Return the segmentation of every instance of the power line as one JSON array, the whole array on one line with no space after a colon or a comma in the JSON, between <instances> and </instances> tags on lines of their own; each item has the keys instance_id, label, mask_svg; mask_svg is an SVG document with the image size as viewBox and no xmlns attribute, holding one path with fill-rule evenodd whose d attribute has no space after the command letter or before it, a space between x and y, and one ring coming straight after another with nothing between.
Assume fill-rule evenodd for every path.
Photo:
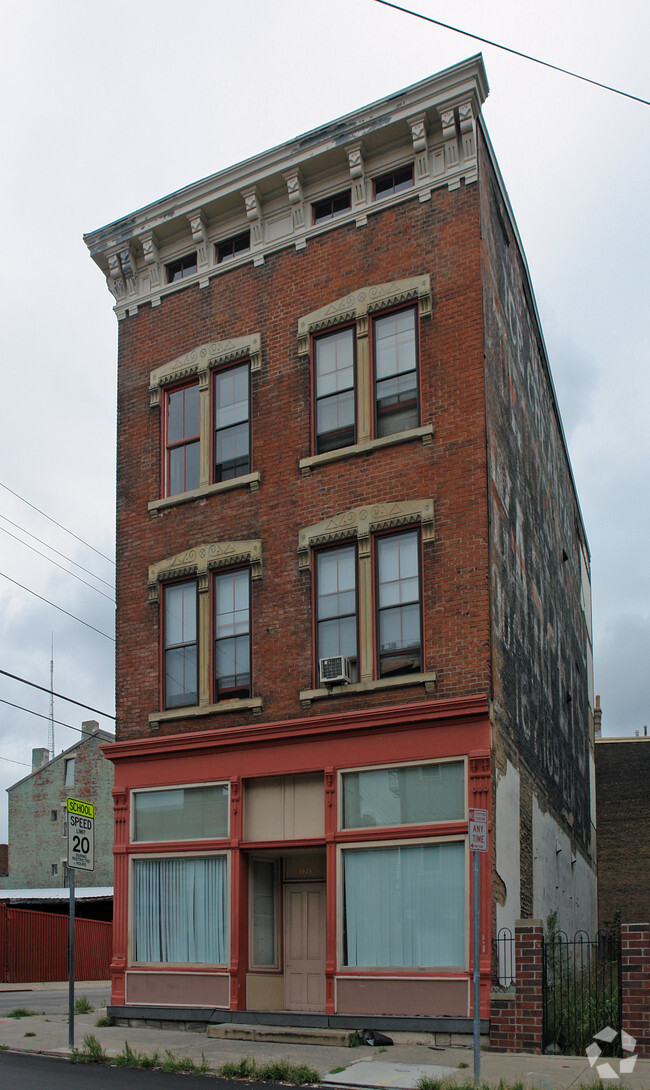
<instances>
[{"instance_id":1,"label":"power line","mask_svg":"<svg viewBox=\"0 0 650 1090\"><path fill-rule=\"evenodd\" d=\"M49 715L44 715L33 710L11 702L0 697L0 704L4 704L16 709L38 717L44 719L50 720ZM84 733L83 729L57 720L53 720L57 725L62 726L82 734ZM19 764L24 762L15 762Z\"/></svg>"},{"instance_id":2,"label":"power line","mask_svg":"<svg viewBox=\"0 0 650 1090\"><path fill-rule=\"evenodd\" d=\"M109 713L106 713L87 704L53 691L49 688L44 687L0 668L0 674L9 678L46 693L50 694L59 699L100 715L115 721L115 716Z\"/></svg>"},{"instance_id":3,"label":"power line","mask_svg":"<svg viewBox=\"0 0 650 1090\"><path fill-rule=\"evenodd\" d=\"M4 573L0 572L0 576L22 589L71 618L75 620L109 640L115 642L114 637L109 635L75 615L66 610L45 598L34 591L8 576Z\"/></svg>"},{"instance_id":4,"label":"power line","mask_svg":"<svg viewBox=\"0 0 650 1090\"><path fill-rule=\"evenodd\" d=\"M0 519L8 523L18 529L24 534L34 540L79 569L113 590L113 583L109 582L88 569L70 557L55 548L35 535L19 524L13 521L4 515L0 514Z\"/></svg>"},{"instance_id":5,"label":"power line","mask_svg":"<svg viewBox=\"0 0 650 1090\"><path fill-rule=\"evenodd\" d=\"M427 22L516 56L548 68L631 100L650 106L650 101L580 74L494 41L401 6L389 0L373 0L387 7Z\"/></svg>"},{"instance_id":6,"label":"power line","mask_svg":"<svg viewBox=\"0 0 650 1090\"><path fill-rule=\"evenodd\" d=\"M31 545L27 542L23 541L16 535L12 533L5 528L0 526L0 531L6 534L29 549L72 577L104 597L114 603L114 599L76 574Z\"/></svg>"},{"instance_id":7,"label":"power line","mask_svg":"<svg viewBox=\"0 0 650 1090\"><path fill-rule=\"evenodd\" d=\"M0 756L0 760L15 764L22 765L26 767L31 767L28 763L4 757L5 756Z\"/></svg>"},{"instance_id":8,"label":"power line","mask_svg":"<svg viewBox=\"0 0 650 1090\"><path fill-rule=\"evenodd\" d=\"M58 527L85 546L110 563L114 565L115 561L72 531L37 507L18 493L13 490L0 481L0 486Z\"/></svg>"}]
</instances>

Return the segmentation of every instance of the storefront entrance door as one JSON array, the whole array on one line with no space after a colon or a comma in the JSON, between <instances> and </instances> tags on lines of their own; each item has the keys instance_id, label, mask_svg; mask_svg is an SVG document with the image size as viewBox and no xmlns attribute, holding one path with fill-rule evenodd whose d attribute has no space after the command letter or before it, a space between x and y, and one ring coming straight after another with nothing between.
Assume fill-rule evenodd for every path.
<instances>
[{"instance_id":1,"label":"storefront entrance door","mask_svg":"<svg viewBox=\"0 0 650 1090\"><path fill-rule=\"evenodd\" d=\"M325 904L325 883L286 883L284 889L285 921L285 1009L299 1011L325 1011L325 941L326 925Z\"/></svg>"}]
</instances>

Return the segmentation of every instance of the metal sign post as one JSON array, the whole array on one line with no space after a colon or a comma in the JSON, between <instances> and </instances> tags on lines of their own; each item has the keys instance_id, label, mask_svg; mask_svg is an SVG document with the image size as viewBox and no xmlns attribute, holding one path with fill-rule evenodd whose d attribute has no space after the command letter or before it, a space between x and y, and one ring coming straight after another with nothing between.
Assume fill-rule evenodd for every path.
<instances>
[{"instance_id":1,"label":"metal sign post","mask_svg":"<svg viewBox=\"0 0 650 1090\"><path fill-rule=\"evenodd\" d=\"M69 867L69 888L70 892L69 915L69 954L68 961L69 983L69 1026L68 1043L71 1051L74 1047L74 961L75 939L75 870Z\"/></svg>"},{"instance_id":2,"label":"metal sign post","mask_svg":"<svg viewBox=\"0 0 650 1090\"><path fill-rule=\"evenodd\" d=\"M480 913L480 852L488 852L488 814L486 810L469 808L469 845L473 858L473 1034L474 1056L474 1077L476 1084L480 1083Z\"/></svg>"},{"instance_id":3,"label":"metal sign post","mask_svg":"<svg viewBox=\"0 0 650 1090\"><path fill-rule=\"evenodd\" d=\"M94 825L95 809L93 804L68 797L66 801L67 818L68 864L70 898L69 915L69 1033L68 1037L70 1050L74 1049L74 965L75 943L75 869L94 871Z\"/></svg>"}]
</instances>

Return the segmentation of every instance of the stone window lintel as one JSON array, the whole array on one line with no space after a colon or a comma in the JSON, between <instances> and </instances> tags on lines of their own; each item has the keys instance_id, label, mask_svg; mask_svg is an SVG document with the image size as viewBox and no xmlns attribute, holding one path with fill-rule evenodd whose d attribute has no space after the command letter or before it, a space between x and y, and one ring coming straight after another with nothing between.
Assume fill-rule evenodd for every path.
<instances>
[{"instance_id":1,"label":"stone window lintel","mask_svg":"<svg viewBox=\"0 0 650 1090\"><path fill-rule=\"evenodd\" d=\"M368 327L368 314L414 300L418 301L420 317L431 315L431 292L430 277L428 273L421 276L363 288L300 318L298 324L298 352L300 356L308 356L310 349L310 337L314 334L335 326L342 325L354 321L357 325L357 336L367 335Z\"/></svg>"},{"instance_id":2,"label":"stone window lintel","mask_svg":"<svg viewBox=\"0 0 650 1090\"><path fill-rule=\"evenodd\" d=\"M149 389L151 406L161 406L161 391L164 386L197 375L201 389L208 389L209 371L237 360L250 359L251 374L261 371L261 335L256 333L245 336L204 344L163 365L151 372Z\"/></svg>"},{"instance_id":3,"label":"stone window lintel","mask_svg":"<svg viewBox=\"0 0 650 1090\"><path fill-rule=\"evenodd\" d=\"M434 541L435 536L434 513L434 499L419 499L398 502L363 505L299 530L298 554L300 570L310 570L312 551L314 547L333 543L340 540L357 538L360 558L370 554L370 536L377 531L411 525L421 525L423 543Z\"/></svg>"},{"instance_id":4,"label":"stone window lintel","mask_svg":"<svg viewBox=\"0 0 650 1090\"><path fill-rule=\"evenodd\" d=\"M199 593L206 593L209 587L208 573L215 569L242 564L250 564L252 581L260 580L262 576L262 549L260 540L239 540L208 543L187 550L150 566L148 576L148 600L152 603L159 602L159 587L162 582L187 576L197 578Z\"/></svg>"}]
</instances>

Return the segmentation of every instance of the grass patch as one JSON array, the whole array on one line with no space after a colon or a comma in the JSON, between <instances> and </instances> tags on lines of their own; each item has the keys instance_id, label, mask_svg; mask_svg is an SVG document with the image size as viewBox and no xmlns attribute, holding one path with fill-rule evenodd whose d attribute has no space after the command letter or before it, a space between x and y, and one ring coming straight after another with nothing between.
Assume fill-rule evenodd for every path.
<instances>
[{"instance_id":1,"label":"grass patch","mask_svg":"<svg viewBox=\"0 0 650 1090\"><path fill-rule=\"evenodd\" d=\"M339 1073L345 1070L345 1067L341 1066L339 1066L330 1070L330 1074L334 1074Z\"/></svg>"},{"instance_id":2,"label":"grass patch","mask_svg":"<svg viewBox=\"0 0 650 1090\"><path fill-rule=\"evenodd\" d=\"M307 1065L294 1064L281 1060L258 1065L254 1060L246 1058L236 1062L228 1062L222 1065L217 1071L218 1076L229 1079L246 1079L250 1081L273 1082L295 1085L299 1086L320 1081L320 1073L315 1069Z\"/></svg>"},{"instance_id":3,"label":"grass patch","mask_svg":"<svg viewBox=\"0 0 650 1090\"><path fill-rule=\"evenodd\" d=\"M91 1034L88 1034L84 1037L82 1049L73 1048L70 1057L70 1063L104 1063L108 1061L107 1054L95 1036Z\"/></svg>"},{"instance_id":4,"label":"grass patch","mask_svg":"<svg viewBox=\"0 0 650 1090\"><path fill-rule=\"evenodd\" d=\"M102 1015L96 1020L95 1025L97 1027L112 1027L115 1023L113 1018L109 1015Z\"/></svg>"},{"instance_id":5,"label":"grass patch","mask_svg":"<svg viewBox=\"0 0 650 1090\"><path fill-rule=\"evenodd\" d=\"M74 1010L76 1014L83 1014L93 1012L94 1008L85 995L76 999L74 1005Z\"/></svg>"},{"instance_id":6,"label":"grass patch","mask_svg":"<svg viewBox=\"0 0 650 1090\"><path fill-rule=\"evenodd\" d=\"M125 1041L123 1050L113 1058L111 1062L118 1066L133 1068L146 1068L150 1069L155 1068L158 1064L158 1054L156 1051L151 1057L144 1053L139 1053L135 1051L129 1046L128 1041Z\"/></svg>"},{"instance_id":7,"label":"grass patch","mask_svg":"<svg viewBox=\"0 0 650 1090\"><path fill-rule=\"evenodd\" d=\"M29 1008L23 1007L18 1007L8 1013L8 1017L16 1019L20 1019L24 1017L34 1016L38 1015L39 1012Z\"/></svg>"},{"instance_id":8,"label":"grass patch","mask_svg":"<svg viewBox=\"0 0 650 1090\"><path fill-rule=\"evenodd\" d=\"M197 1064L191 1057L176 1057L169 1049L165 1049L165 1059L160 1066L160 1070L167 1073L198 1074L206 1074L209 1066L207 1060L202 1052L201 1063Z\"/></svg>"}]
</instances>

